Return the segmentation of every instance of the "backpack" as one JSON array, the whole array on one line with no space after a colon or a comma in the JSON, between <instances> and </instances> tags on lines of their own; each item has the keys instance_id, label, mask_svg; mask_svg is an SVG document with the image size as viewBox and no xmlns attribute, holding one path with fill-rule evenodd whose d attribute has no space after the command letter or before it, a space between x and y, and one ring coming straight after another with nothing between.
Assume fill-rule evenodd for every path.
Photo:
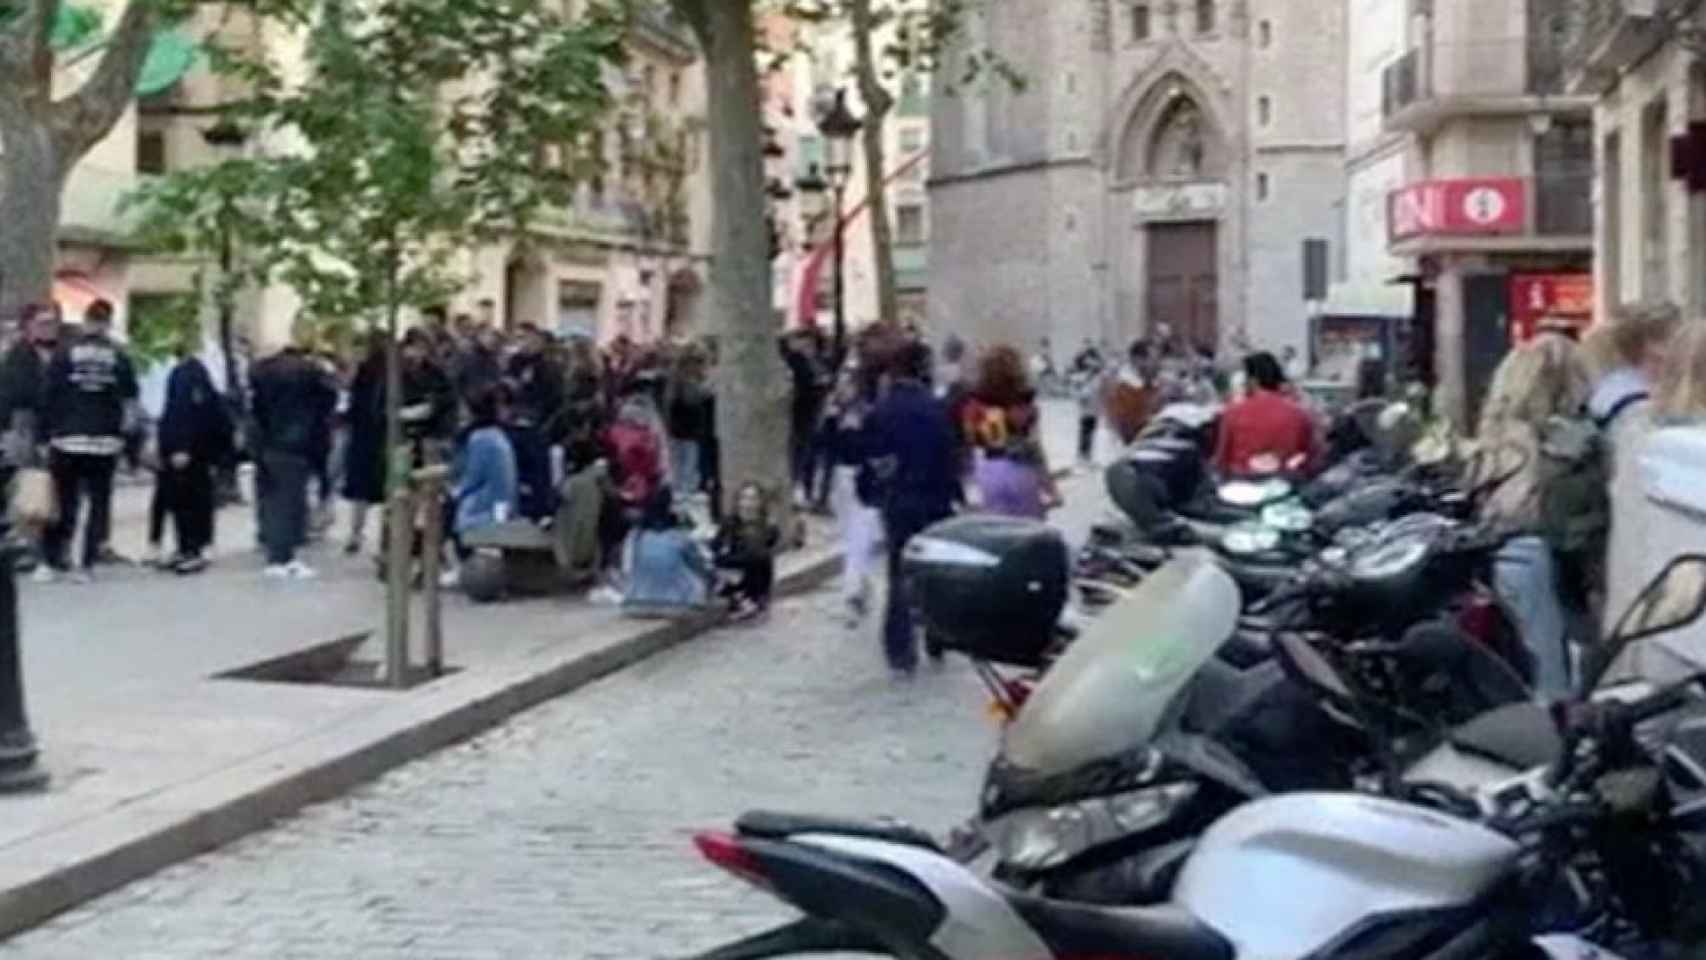
<instances>
[{"instance_id":1,"label":"backpack","mask_svg":"<svg viewBox=\"0 0 1706 960\"><path fill-rule=\"evenodd\" d=\"M1609 482L1611 475L1611 448L1608 433L1618 416L1636 403L1648 398L1646 393L1633 393L1619 400L1604 416L1552 417L1542 429L1540 437L1537 491L1541 533L1556 555L1568 561L1593 567L1604 554L1611 517Z\"/></svg>"}]
</instances>

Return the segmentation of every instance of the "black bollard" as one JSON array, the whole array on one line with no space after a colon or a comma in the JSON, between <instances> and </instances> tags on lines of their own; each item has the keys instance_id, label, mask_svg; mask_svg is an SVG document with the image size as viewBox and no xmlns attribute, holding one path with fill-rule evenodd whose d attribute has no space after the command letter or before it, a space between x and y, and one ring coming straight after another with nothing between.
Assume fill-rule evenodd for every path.
<instances>
[{"instance_id":1,"label":"black bollard","mask_svg":"<svg viewBox=\"0 0 1706 960\"><path fill-rule=\"evenodd\" d=\"M0 793L13 793L40 789L46 786L50 776L38 763L38 748L26 718L19 647L18 597L15 576L15 550L7 549L0 551L0 610Z\"/></svg>"}]
</instances>

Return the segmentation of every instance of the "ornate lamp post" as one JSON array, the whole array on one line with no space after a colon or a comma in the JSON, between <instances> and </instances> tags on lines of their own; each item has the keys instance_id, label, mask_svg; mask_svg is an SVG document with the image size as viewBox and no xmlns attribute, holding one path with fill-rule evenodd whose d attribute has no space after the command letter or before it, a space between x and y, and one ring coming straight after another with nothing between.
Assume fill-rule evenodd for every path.
<instances>
[{"instance_id":1,"label":"ornate lamp post","mask_svg":"<svg viewBox=\"0 0 1706 960\"><path fill-rule=\"evenodd\" d=\"M26 717L19 647L18 597L15 579L15 546L7 536L7 547L0 551L0 793L13 793L40 789L48 783L49 775L38 763L38 747Z\"/></svg>"},{"instance_id":2,"label":"ornate lamp post","mask_svg":"<svg viewBox=\"0 0 1706 960\"><path fill-rule=\"evenodd\" d=\"M234 313L232 299L228 290L220 294L218 307L219 338L224 360L227 394L234 399L240 397L237 367L233 339ZM202 131L204 141L218 152L228 155L237 153L247 141L247 135L239 126L228 120L223 120ZM228 196L222 200L219 262L222 284L229 277L233 259L233 244L230 225L232 199Z\"/></svg>"},{"instance_id":3,"label":"ornate lamp post","mask_svg":"<svg viewBox=\"0 0 1706 960\"><path fill-rule=\"evenodd\" d=\"M233 213L231 196L223 197L220 215L220 237L219 266L222 286L218 298L218 332L223 361L228 409L234 419L241 417L244 405L234 341L234 315L233 293L227 285L233 264L233 246L231 223ZM234 155L239 153L247 140L247 133L230 119L222 119L213 126L203 130L202 135L206 144L222 155ZM235 470L222 468L217 471L220 502L228 504L240 503L242 499Z\"/></svg>"},{"instance_id":4,"label":"ornate lamp post","mask_svg":"<svg viewBox=\"0 0 1706 960\"><path fill-rule=\"evenodd\" d=\"M845 252L841 226L845 190L852 172L852 139L862 128L862 121L847 108L845 89L836 89L832 100L817 116L816 125L826 144L826 171L834 200L832 226L834 233L834 315L833 354L838 368L845 355L846 334L845 301L843 288Z\"/></svg>"}]
</instances>

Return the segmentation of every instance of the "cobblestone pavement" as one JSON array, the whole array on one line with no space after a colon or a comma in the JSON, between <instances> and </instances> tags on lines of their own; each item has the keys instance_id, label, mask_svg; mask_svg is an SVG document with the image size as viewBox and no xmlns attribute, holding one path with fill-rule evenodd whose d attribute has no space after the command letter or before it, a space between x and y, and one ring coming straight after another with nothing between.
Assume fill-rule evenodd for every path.
<instances>
[{"instance_id":1,"label":"cobblestone pavement","mask_svg":"<svg viewBox=\"0 0 1706 960\"><path fill-rule=\"evenodd\" d=\"M859 814L890 813L941 830L970 808L994 739L972 676L961 661L897 687L885 674L873 627L855 634L832 622L836 595L824 592L782 603L766 627L719 633L518 718L487 736L400 770L348 798L319 806L271 831L148 878L0 946L4 958L364 958L625 958L687 955L786 916L774 903L697 861L688 842L691 829L719 825L752 806Z\"/></svg>"},{"instance_id":2,"label":"cobblestone pavement","mask_svg":"<svg viewBox=\"0 0 1706 960\"><path fill-rule=\"evenodd\" d=\"M230 960L438 958L624 958L685 956L784 919L787 910L697 861L688 842L692 829L723 824L749 807L860 815L890 814L941 832L970 811L996 736L977 683L961 659L898 686L885 673L874 621L855 632L842 625L836 592L826 590L781 603L765 626L713 634L524 715L476 740L406 767L347 797L308 810L277 828L148 878L0 945L0 958ZM1068 487L1070 507L1057 521L1080 530L1094 508L1095 484L1088 477Z\"/></svg>"}]
</instances>

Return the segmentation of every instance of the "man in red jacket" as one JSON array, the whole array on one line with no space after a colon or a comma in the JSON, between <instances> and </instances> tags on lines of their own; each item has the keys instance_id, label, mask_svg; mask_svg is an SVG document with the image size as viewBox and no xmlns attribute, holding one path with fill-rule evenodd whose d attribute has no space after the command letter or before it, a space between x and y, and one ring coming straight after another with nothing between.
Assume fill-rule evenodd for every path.
<instances>
[{"instance_id":1,"label":"man in red jacket","mask_svg":"<svg viewBox=\"0 0 1706 960\"><path fill-rule=\"evenodd\" d=\"M1308 472L1317 455L1315 424L1305 409L1284 390L1286 383L1282 367L1272 353L1258 352L1247 357L1244 364L1250 392L1245 398L1230 405L1223 414L1219 432L1215 463L1223 476L1234 477L1281 471L1291 473Z\"/></svg>"}]
</instances>

